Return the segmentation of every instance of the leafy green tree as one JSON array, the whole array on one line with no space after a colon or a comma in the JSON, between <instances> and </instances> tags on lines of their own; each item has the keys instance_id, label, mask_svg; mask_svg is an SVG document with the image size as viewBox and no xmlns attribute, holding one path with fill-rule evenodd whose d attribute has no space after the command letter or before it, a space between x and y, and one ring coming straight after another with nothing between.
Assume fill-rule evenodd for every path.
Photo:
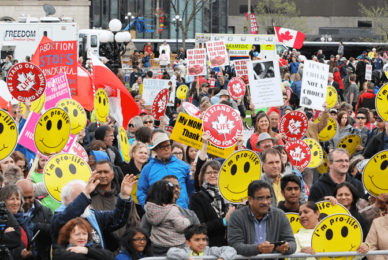
<instances>
[{"instance_id":1,"label":"leafy green tree","mask_svg":"<svg viewBox=\"0 0 388 260\"><path fill-rule=\"evenodd\" d=\"M373 29L375 34L384 36L383 37L384 41L388 41L388 7L387 3L382 7L378 7L372 6L368 8L360 3L359 2L360 8L359 12L360 11L362 15L370 21L372 22Z\"/></svg>"}]
</instances>

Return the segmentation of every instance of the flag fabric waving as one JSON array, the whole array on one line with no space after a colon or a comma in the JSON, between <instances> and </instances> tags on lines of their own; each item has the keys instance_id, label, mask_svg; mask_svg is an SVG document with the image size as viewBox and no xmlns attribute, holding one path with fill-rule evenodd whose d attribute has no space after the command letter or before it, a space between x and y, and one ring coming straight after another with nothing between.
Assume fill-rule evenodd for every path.
<instances>
[{"instance_id":1,"label":"flag fabric waving","mask_svg":"<svg viewBox=\"0 0 388 260\"><path fill-rule=\"evenodd\" d=\"M290 47L298 49L302 48L305 37L305 34L301 33L301 32L285 28L278 27L274 26L275 30L275 32L278 42L282 43L287 46Z\"/></svg>"}]
</instances>

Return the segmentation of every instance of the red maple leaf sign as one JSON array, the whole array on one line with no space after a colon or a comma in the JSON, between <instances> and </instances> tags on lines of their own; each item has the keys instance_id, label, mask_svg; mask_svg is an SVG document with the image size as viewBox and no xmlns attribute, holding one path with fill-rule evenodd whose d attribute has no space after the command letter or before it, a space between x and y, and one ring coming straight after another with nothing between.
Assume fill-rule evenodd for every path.
<instances>
[{"instance_id":1,"label":"red maple leaf sign","mask_svg":"<svg viewBox=\"0 0 388 260\"><path fill-rule=\"evenodd\" d=\"M291 35L289 30L288 30L284 33L280 33L279 35L283 40L288 41L292 39L293 39L294 36Z\"/></svg>"}]
</instances>

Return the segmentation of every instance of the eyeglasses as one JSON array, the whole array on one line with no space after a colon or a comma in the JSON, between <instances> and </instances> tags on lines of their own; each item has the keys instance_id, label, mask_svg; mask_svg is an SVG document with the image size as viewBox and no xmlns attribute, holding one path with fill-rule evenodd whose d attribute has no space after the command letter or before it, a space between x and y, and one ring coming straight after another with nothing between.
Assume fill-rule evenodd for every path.
<instances>
[{"instance_id":1,"label":"eyeglasses","mask_svg":"<svg viewBox=\"0 0 388 260\"><path fill-rule=\"evenodd\" d=\"M367 119L365 118L367 117L356 117L356 119L363 120Z\"/></svg>"},{"instance_id":2,"label":"eyeglasses","mask_svg":"<svg viewBox=\"0 0 388 260\"><path fill-rule=\"evenodd\" d=\"M153 123L153 121L144 121L144 124L149 124Z\"/></svg>"},{"instance_id":3,"label":"eyeglasses","mask_svg":"<svg viewBox=\"0 0 388 260\"><path fill-rule=\"evenodd\" d=\"M138 242L147 242L147 239L145 238L135 238L137 239L133 239L133 241Z\"/></svg>"},{"instance_id":4,"label":"eyeglasses","mask_svg":"<svg viewBox=\"0 0 388 260\"><path fill-rule=\"evenodd\" d=\"M168 145L162 146L158 146L159 149L163 149L164 150L170 148L171 146L169 143Z\"/></svg>"},{"instance_id":5,"label":"eyeglasses","mask_svg":"<svg viewBox=\"0 0 388 260\"><path fill-rule=\"evenodd\" d=\"M132 124L128 124L128 127L134 127L134 125Z\"/></svg>"},{"instance_id":6,"label":"eyeglasses","mask_svg":"<svg viewBox=\"0 0 388 260\"><path fill-rule=\"evenodd\" d=\"M337 162L341 164L345 162L346 163L348 164L349 162L349 160L344 160L340 159L342 160L334 160L334 162Z\"/></svg>"},{"instance_id":7,"label":"eyeglasses","mask_svg":"<svg viewBox=\"0 0 388 260\"><path fill-rule=\"evenodd\" d=\"M287 100L289 99L284 97L283 100Z\"/></svg>"},{"instance_id":8,"label":"eyeglasses","mask_svg":"<svg viewBox=\"0 0 388 260\"><path fill-rule=\"evenodd\" d=\"M273 199L272 197L253 197L251 198L260 202L264 201L265 200L270 203L274 200Z\"/></svg>"},{"instance_id":9,"label":"eyeglasses","mask_svg":"<svg viewBox=\"0 0 388 260\"><path fill-rule=\"evenodd\" d=\"M214 175L218 175L218 171L208 171L210 172L205 172L205 175L211 175L209 176Z\"/></svg>"},{"instance_id":10,"label":"eyeglasses","mask_svg":"<svg viewBox=\"0 0 388 260\"><path fill-rule=\"evenodd\" d=\"M176 156L179 155L179 156L183 155L183 152L173 152L172 154Z\"/></svg>"}]
</instances>

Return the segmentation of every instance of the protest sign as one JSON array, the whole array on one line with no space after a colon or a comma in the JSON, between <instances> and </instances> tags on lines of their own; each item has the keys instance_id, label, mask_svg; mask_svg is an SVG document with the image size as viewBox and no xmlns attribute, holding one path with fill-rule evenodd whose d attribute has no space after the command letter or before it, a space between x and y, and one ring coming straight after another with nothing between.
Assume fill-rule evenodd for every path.
<instances>
[{"instance_id":1,"label":"protest sign","mask_svg":"<svg viewBox=\"0 0 388 260\"><path fill-rule=\"evenodd\" d=\"M388 158L388 150L384 150L374 155L369 161L366 166L362 175L362 181L365 188L372 196L378 196L382 193L386 193L388 189L388 184L386 176L387 175L388 161L387 156Z\"/></svg>"},{"instance_id":2,"label":"protest sign","mask_svg":"<svg viewBox=\"0 0 388 260\"><path fill-rule=\"evenodd\" d=\"M382 87L381 87L377 94L375 101L376 109L379 116L386 122L388 122L388 115L387 111L388 103L388 84L386 84Z\"/></svg>"},{"instance_id":3,"label":"protest sign","mask_svg":"<svg viewBox=\"0 0 388 260\"><path fill-rule=\"evenodd\" d=\"M82 180L86 182L88 181L91 175L91 170L88 164L83 160L79 156L68 153L64 153L62 154L58 154L49 159L46 164L43 171L44 181L45 185L50 196L56 201L61 202L61 193L62 187L70 181L75 180Z\"/></svg>"},{"instance_id":4,"label":"protest sign","mask_svg":"<svg viewBox=\"0 0 388 260\"><path fill-rule=\"evenodd\" d=\"M246 64L250 61L248 59L244 59L242 60L234 60L236 75L237 77L241 77L247 75L248 75L248 64Z\"/></svg>"},{"instance_id":5,"label":"protest sign","mask_svg":"<svg viewBox=\"0 0 388 260\"><path fill-rule=\"evenodd\" d=\"M326 102L327 100L327 109L329 109L333 108L336 104L338 100L338 94L336 90L333 86L329 85L327 87Z\"/></svg>"},{"instance_id":6,"label":"protest sign","mask_svg":"<svg viewBox=\"0 0 388 260\"><path fill-rule=\"evenodd\" d=\"M307 143L301 140L299 140L292 142L288 142L285 146L289 159L292 165L295 166L305 169L309 164L311 160L311 151Z\"/></svg>"},{"instance_id":7,"label":"protest sign","mask_svg":"<svg viewBox=\"0 0 388 260\"><path fill-rule=\"evenodd\" d=\"M324 129L319 132L319 141L326 142L324 141L328 141L334 137L337 131L338 127L338 125L336 121L331 117L329 117L329 119L328 123ZM314 122L314 123L318 123L320 121L321 117L318 117Z\"/></svg>"},{"instance_id":8,"label":"protest sign","mask_svg":"<svg viewBox=\"0 0 388 260\"><path fill-rule=\"evenodd\" d=\"M327 90L327 86L329 69L329 65L316 62L308 60L306 60L304 64L302 86L300 96L300 105L306 107L323 111L324 109L322 106L326 100Z\"/></svg>"},{"instance_id":9,"label":"protest sign","mask_svg":"<svg viewBox=\"0 0 388 260\"><path fill-rule=\"evenodd\" d=\"M152 116L153 116L155 120L160 120L161 117L165 115L165 112L167 108L168 92L169 91L166 87L165 89L160 90L153 102L152 109Z\"/></svg>"},{"instance_id":10,"label":"protest sign","mask_svg":"<svg viewBox=\"0 0 388 260\"><path fill-rule=\"evenodd\" d=\"M320 174L324 174L328 172L329 168L328 165L328 161L326 152L322 149L323 155L323 159L321 163L317 168L317 169Z\"/></svg>"},{"instance_id":11,"label":"protest sign","mask_svg":"<svg viewBox=\"0 0 388 260\"><path fill-rule=\"evenodd\" d=\"M34 131L38 121L39 121L40 115L32 111L29 115L28 119L27 119L21 132L18 141L18 143L34 153L37 153L38 151L35 145L34 140Z\"/></svg>"},{"instance_id":12,"label":"protest sign","mask_svg":"<svg viewBox=\"0 0 388 260\"><path fill-rule=\"evenodd\" d=\"M189 49L191 50L187 50L187 62L188 62L187 66L188 74L193 76L206 75L206 50L204 49Z\"/></svg>"},{"instance_id":13,"label":"protest sign","mask_svg":"<svg viewBox=\"0 0 388 260\"><path fill-rule=\"evenodd\" d=\"M191 116L198 118L200 118L202 114L201 113L199 109L194 105L193 104L188 102L184 102L182 105L182 106L187 113Z\"/></svg>"},{"instance_id":14,"label":"protest sign","mask_svg":"<svg viewBox=\"0 0 388 260\"><path fill-rule=\"evenodd\" d=\"M129 153L130 147L130 146L126 131L125 130L121 125L119 128L119 138L118 136L120 146L120 150L123 158L126 163L129 163L130 159Z\"/></svg>"},{"instance_id":15,"label":"protest sign","mask_svg":"<svg viewBox=\"0 0 388 260\"><path fill-rule=\"evenodd\" d=\"M171 126L165 126L165 131L172 133L173 129L173 127Z\"/></svg>"},{"instance_id":16,"label":"protest sign","mask_svg":"<svg viewBox=\"0 0 388 260\"><path fill-rule=\"evenodd\" d=\"M43 72L39 67L32 63L25 62L21 62L11 67L7 75L7 87L11 95L17 100L21 102L25 102L27 100L33 101L37 100L44 94L46 86L46 78Z\"/></svg>"},{"instance_id":17,"label":"protest sign","mask_svg":"<svg viewBox=\"0 0 388 260\"><path fill-rule=\"evenodd\" d=\"M36 147L38 151L44 155L48 156L52 153L59 153L66 145L70 135L71 126L70 119L67 113L63 109L59 108L51 108L44 113L40 118L36 125L34 133L34 142Z\"/></svg>"},{"instance_id":18,"label":"protest sign","mask_svg":"<svg viewBox=\"0 0 388 260\"><path fill-rule=\"evenodd\" d=\"M224 162L219 173L218 182L218 186L221 194L223 198L232 203L239 203L243 202L242 198L247 201L248 198L248 190L247 188L251 182L255 180L259 180L261 176L261 170L262 165L260 160L256 153L250 150L241 150L234 153L227 158Z\"/></svg>"},{"instance_id":19,"label":"protest sign","mask_svg":"<svg viewBox=\"0 0 388 260\"><path fill-rule=\"evenodd\" d=\"M342 148L348 151L350 156L354 154L356 151L356 147L360 145L361 145L361 139L359 135L354 134L352 135L348 135L341 139L337 146L337 148Z\"/></svg>"},{"instance_id":20,"label":"protest sign","mask_svg":"<svg viewBox=\"0 0 388 260\"><path fill-rule=\"evenodd\" d=\"M185 85L181 85L178 87L177 94L177 98L181 100L186 99L188 91L189 91L189 88Z\"/></svg>"},{"instance_id":21,"label":"protest sign","mask_svg":"<svg viewBox=\"0 0 388 260\"><path fill-rule=\"evenodd\" d=\"M280 125L279 129L280 133L284 133L285 135L284 139L289 142L290 142L302 139L305 135L307 131L308 127L308 119L306 115L302 112L298 111L292 111L281 118L279 125Z\"/></svg>"},{"instance_id":22,"label":"protest sign","mask_svg":"<svg viewBox=\"0 0 388 260\"><path fill-rule=\"evenodd\" d=\"M254 13L252 12L249 14L251 19L250 29L250 33L252 34L256 34L258 33L258 29L256 17Z\"/></svg>"},{"instance_id":23,"label":"protest sign","mask_svg":"<svg viewBox=\"0 0 388 260\"><path fill-rule=\"evenodd\" d=\"M186 114L180 113L176 121L174 128L170 137L170 139L195 148L199 150L202 148L203 144L202 139L203 131L202 120L196 118ZM235 148L234 146L227 148L220 148L213 145L210 142L207 149L208 154L209 153L225 159L234 152Z\"/></svg>"},{"instance_id":24,"label":"protest sign","mask_svg":"<svg viewBox=\"0 0 388 260\"><path fill-rule=\"evenodd\" d=\"M88 162L88 155L84 148L77 142L74 142L72 147L69 151L69 153L73 154L78 156L86 162Z\"/></svg>"},{"instance_id":25,"label":"protest sign","mask_svg":"<svg viewBox=\"0 0 388 260\"><path fill-rule=\"evenodd\" d=\"M282 93L280 73L278 61L268 60L263 61L257 60L259 61L248 61L248 72L250 87L251 99L256 108L262 108L276 106L280 106L284 105Z\"/></svg>"},{"instance_id":26,"label":"protest sign","mask_svg":"<svg viewBox=\"0 0 388 260\"><path fill-rule=\"evenodd\" d=\"M314 230L311 240L311 246L316 253L328 252L329 248L331 252L355 252L361 244L363 239L363 234L361 226L359 222L353 217L349 215L341 214L336 214L327 217L320 221ZM338 256L334 259L341 260L345 260L352 259L355 257L342 256ZM321 260L332 260L334 257L328 256L326 257L320 257Z\"/></svg>"},{"instance_id":27,"label":"protest sign","mask_svg":"<svg viewBox=\"0 0 388 260\"><path fill-rule=\"evenodd\" d=\"M221 148L227 148L233 146L237 143L237 138L242 132L242 123L241 118L234 109L226 105L220 104L216 104L207 109L203 117L203 127L204 133L208 134L210 137L209 141L214 145Z\"/></svg>"},{"instance_id":28,"label":"protest sign","mask_svg":"<svg viewBox=\"0 0 388 260\"><path fill-rule=\"evenodd\" d=\"M103 123L107 122L106 121L106 119L109 115L109 104L108 95L104 89L101 88L96 91L94 99L94 109L98 122Z\"/></svg>"},{"instance_id":29,"label":"protest sign","mask_svg":"<svg viewBox=\"0 0 388 260\"><path fill-rule=\"evenodd\" d=\"M315 139L309 138L305 138L307 139L303 139L308 145L311 151L311 160L307 168L316 168L320 165L321 165L323 158L323 151L321 145Z\"/></svg>"},{"instance_id":30,"label":"protest sign","mask_svg":"<svg viewBox=\"0 0 388 260\"><path fill-rule=\"evenodd\" d=\"M37 113L41 113L39 112L43 109L45 102L45 94L43 94L39 99L32 102L31 101L31 105L30 112L33 111ZM21 115L25 115L24 114L26 107L24 103L23 102L19 102L20 111Z\"/></svg>"},{"instance_id":31,"label":"protest sign","mask_svg":"<svg viewBox=\"0 0 388 260\"><path fill-rule=\"evenodd\" d=\"M365 80L371 80L372 78L372 65L366 65L365 78Z\"/></svg>"},{"instance_id":32,"label":"protest sign","mask_svg":"<svg viewBox=\"0 0 388 260\"><path fill-rule=\"evenodd\" d=\"M208 79L208 80L210 87L210 88L214 88L215 86L215 80L216 82L215 78L212 78Z\"/></svg>"},{"instance_id":33,"label":"protest sign","mask_svg":"<svg viewBox=\"0 0 388 260\"><path fill-rule=\"evenodd\" d=\"M65 110L68 114L70 118L71 126L71 132L73 135L77 135L81 130L85 128L87 121L86 113L84 107L76 101L72 99L68 98L69 99L63 99L59 102L56 105L56 106Z\"/></svg>"},{"instance_id":34,"label":"protest sign","mask_svg":"<svg viewBox=\"0 0 388 260\"><path fill-rule=\"evenodd\" d=\"M238 77L234 77L229 81L227 89L229 94L232 99L236 100L239 98L243 98L245 94L245 85L244 81L240 78Z\"/></svg>"},{"instance_id":35,"label":"protest sign","mask_svg":"<svg viewBox=\"0 0 388 260\"><path fill-rule=\"evenodd\" d=\"M207 51L210 63L210 67L217 67L227 65L229 65L229 61L228 56L226 49L225 43L222 39L221 41L218 41L206 42Z\"/></svg>"},{"instance_id":36,"label":"protest sign","mask_svg":"<svg viewBox=\"0 0 388 260\"><path fill-rule=\"evenodd\" d=\"M328 216L330 216L336 214L345 214L350 215L349 211L342 205L340 204L339 203L333 206L330 201L327 200L323 201L315 202L320 212L320 219L322 219Z\"/></svg>"},{"instance_id":37,"label":"protest sign","mask_svg":"<svg viewBox=\"0 0 388 260\"><path fill-rule=\"evenodd\" d=\"M286 213L286 215L289 221L294 234L298 233L299 230L303 227L300 222L299 218L299 214L297 213Z\"/></svg>"},{"instance_id":38,"label":"protest sign","mask_svg":"<svg viewBox=\"0 0 388 260\"><path fill-rule=\"evenodd\" d=\"M47 80L47 85L45 93L46 98L45 103L45 110L55 107L57 103L61 100L66 98L69 99L71 98L71 95L67 79L65 73L62 73L55 76L54 76Z\"/></svg>"},{"instance_id":39,"label":"protest sign","mask_svg":"<svg viewBox=\"0 0 388 260\"><path fill-rule=\"evenodd\" d=\"M11 155L16 147L18 139L18 128L14 120L11 115L6 112L2 110L0 110L0 161L1 161Z\"/></svg>"},{"instance_id":40,"label":"protest sign","mask_svg":"<svg viewBox=\"0 0 388 260\"><path fill-rule=\"evenodd\" d=\"M137 194L137 185L138 183L136 182L134 185L133 190L132 188L131 196L132 198L135 203L135 204L140 205L139 201L138 203ZM139 173L136 177L135 181L137 181L139 180L140 175Z\"/></svg>"},{"instance_id":41,"label":"protest sign","mask_svg":"<svg viewBox=\"0 0 388 260\"><path fill-rule=\"evenodd\" d=\"M77 41L54 41L56 42L51 42L38 45L39 51L39 66L44 73L47 79L65 72L68 83L73 95L78 95L77 74Z\"/></svg>"},{"instance_id":42,"label":"protest sign","mask_svg":"<svg viewBox=\"0 0 388 260\"><path fill-rule=\"evenodd\" d=\"M145 79L143 83L143 92L142 96L145 102L144 105L152 105L155 98L159 91L165 88L170 89L171 87L172 92L169 92L168 106L174 106L175 101L175 97L176 81L174 80Z\"/></svg>"}]
</instances>

